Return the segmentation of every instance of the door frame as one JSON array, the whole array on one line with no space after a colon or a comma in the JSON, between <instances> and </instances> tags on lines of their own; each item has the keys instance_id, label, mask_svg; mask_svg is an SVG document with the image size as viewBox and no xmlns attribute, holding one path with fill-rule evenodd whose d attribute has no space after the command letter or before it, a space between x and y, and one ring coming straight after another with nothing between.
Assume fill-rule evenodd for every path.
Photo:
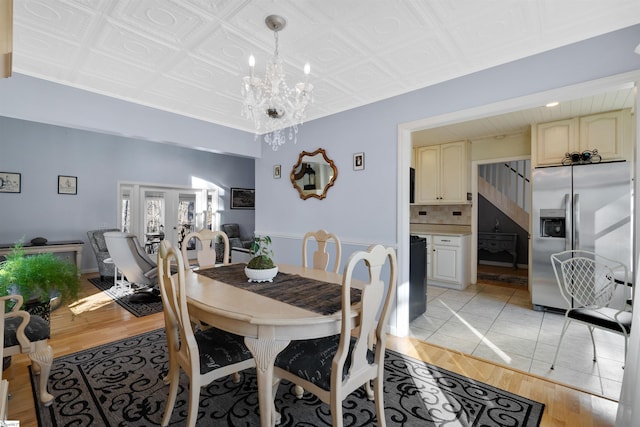
<instances>
[{"instance_id":1,"label":"door frame","mask_svg":"<svg viewBox=\"0 0 640 427\"><path fill-rule=\"evenodd\" d=\"M629 84L633 84L637 87L640 81L640 74L637 70L587 82L558 88L476 107L399 124L397 130L397 162L398 174L396 194L396 235L399 269L394 311L390 321L390 333L400 336L407 336L409 332L409 235L410 231L409 180L409 169L411 165L411 134L415 131L443 126L544 105L551 99L560 101L579 98ZM638 194L638 183L634 180L634 194ZM632 133L635 139L634 148L637 144L637 129ZM636 197L636 208L640 203L640 198ZM634 125L639 122L640 118L636 117ZM636 241L640 240L640 236L636 235ZM634 260L636 251L634 246Z\"/></svg>"},{"instance_id":2,"label":"door frame","mask_svg":"<svg viewBox=\"0 0 640 427\"><path fill-rule=\"evenodd\" d=\"M472 285L477 283L477 242L478 232L478 165L508 162L512 161L527 160L532 157L529 155L522 155L520 156L511 156L498 158L486 159L471 161L471 186L470 191L472 195L471 225L470 254L470 281ZM531 241L530 237L531 225L531 212L529 218L528 230L529 238L529 256L531 253ZM529 197L529 206L531 206L531 191Z\"/></svg>"}]
</instances>

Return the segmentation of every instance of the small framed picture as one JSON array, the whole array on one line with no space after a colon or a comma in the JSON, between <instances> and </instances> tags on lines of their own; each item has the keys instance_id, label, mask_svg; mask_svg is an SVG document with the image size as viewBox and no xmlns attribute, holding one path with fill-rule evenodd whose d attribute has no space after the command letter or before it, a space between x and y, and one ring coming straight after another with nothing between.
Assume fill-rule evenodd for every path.
<instances>
[{"instance_id":1,"label":"small framed picture","mask_svg":"<svg viewBox=\"0 0 640 427\"><path fill-rule=\"evenodd\" d=\"M68 176L58 175L58 194L62 194L75 195L77 194L77 177L73 176Z\"/></svg>"},{"instance_id":2,"label":"small framed picture","mask_svg":"<svg viewBox=\"0 0 640 427\"><path fill-rule=\"evenodd\" d=\"M279 163L278 165L274 165L273 170L273 178L276 179L280 179L281 177L281 166Z\"/></svg>"},{"instance_id":3,"label":"small framed picture","mask_svg":"<svg viewBox=\"0 0 640 427\"><path fill-rule=\"evenodd\" d=\"M365 161L363 152L359 152L361 153L355 153L353 157L353 169L356 170L364 170L365 167L364 162Z\"/></svg>"},{"instance_id":4,"label":"small framed picture","mask_svg":"<svg viewBox=\"0 0 640 427\"><path fill-rule=\"evenodd\" d=\"M21 173L4 172L0 172L0 193L21 193Z\"/></svg>"},{"instance_id":5,"label":"small framed picture","mask_svg":"<svg viewBox=\"0 0 640 427\"><path fill-rule=\"evenodd\" d=\"M255 209L255 189L239 188L231 188L230 209Z\"/></svg>"}]
</instances>

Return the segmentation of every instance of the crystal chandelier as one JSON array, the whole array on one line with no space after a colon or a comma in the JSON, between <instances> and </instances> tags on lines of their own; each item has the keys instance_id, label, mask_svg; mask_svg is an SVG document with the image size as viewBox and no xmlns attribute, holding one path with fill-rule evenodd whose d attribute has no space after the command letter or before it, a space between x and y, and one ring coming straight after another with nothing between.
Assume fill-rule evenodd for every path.
<instances>
[{"instance_id":1,"label":"crystal chandelier","mask_svg":"<svg viewBox=\"0 0 640 427\"><path fill-rule=\"evenodd\" d=\"M286 21L283 17L275 15L265 17L265 22L268 28L274 32L275 46L274 55L267 64L264 78L254 77L255 58L251 55L249 59L250 75L243 78L242 92L243 100L243 117L254 121L256 137L261 133L265 133L264 140L275 151L288 140L297 141L298 125L303 124L306 107L313 102L312 95L313 85L308 82L310 67L309 62L304 65L305 81L296 83L292 89L286 84L283 62L278 55L278 32L286 26ZM288 133L284 128L289 128Z\"/></svg>"}]
</instances>

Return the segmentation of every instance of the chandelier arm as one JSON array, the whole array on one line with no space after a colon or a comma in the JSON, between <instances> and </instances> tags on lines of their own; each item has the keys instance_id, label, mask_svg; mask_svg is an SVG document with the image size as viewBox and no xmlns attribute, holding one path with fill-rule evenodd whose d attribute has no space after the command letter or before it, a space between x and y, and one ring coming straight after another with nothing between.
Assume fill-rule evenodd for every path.
<instances>
[{"instance_id":1,"label":"chandelier arm","mask_svg":"<svg viewBox=\"0 0 640 427\"><path fill-rule=\"evenodd\" d=\"M279 53L279 41L278 32L274 30L275 49L274 52L274 56L277 57Z\"/></svg>"}]
</instances>

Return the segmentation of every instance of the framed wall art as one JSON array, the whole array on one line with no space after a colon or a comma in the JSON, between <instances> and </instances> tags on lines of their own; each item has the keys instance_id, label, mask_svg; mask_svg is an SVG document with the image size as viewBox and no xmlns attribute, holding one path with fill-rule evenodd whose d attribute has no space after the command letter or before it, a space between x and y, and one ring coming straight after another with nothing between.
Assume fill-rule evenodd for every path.
<instances>
[{"instance_id":1,"label":"framed wall art","mask_svg":"<svg viewBox=\"0 0 640 427\"><path fill-rule=\"evenodd\" d=\"M364 154L365 153L361 152L359 153L355 153L353 157L353 169L356 170L364 170Z\"/></svg>"},{"instance_id":2,"label":"framed wall art","mask_svg":"<svg viewBox=\"0 0 640 427\"><path fill-rule=\"evenodd\" d=\"M5 172L0 172L0 193L21 193L21 173Z\"/></svg>"},{"instance_id":3,"label":"framed wall art","mask_svg":"<svg viewBox=\"0 0 640 427\"><path fill-rule=\"evenodd\" d=\"M239 188L231 188L231 197L230 199L231 209L255 209L255 189Z\"/></svg>"},{"instance_id":4,"label":"framed wall art","mask_svg":"<svg viewBox=\"0 0 640 427\"><path fill-rule=\"evenodd\" d=\"M58 194L62 194L75 195L77 194L77 177L73 176L68 176L58 175Z\"/></svg>"}]
</instances>

